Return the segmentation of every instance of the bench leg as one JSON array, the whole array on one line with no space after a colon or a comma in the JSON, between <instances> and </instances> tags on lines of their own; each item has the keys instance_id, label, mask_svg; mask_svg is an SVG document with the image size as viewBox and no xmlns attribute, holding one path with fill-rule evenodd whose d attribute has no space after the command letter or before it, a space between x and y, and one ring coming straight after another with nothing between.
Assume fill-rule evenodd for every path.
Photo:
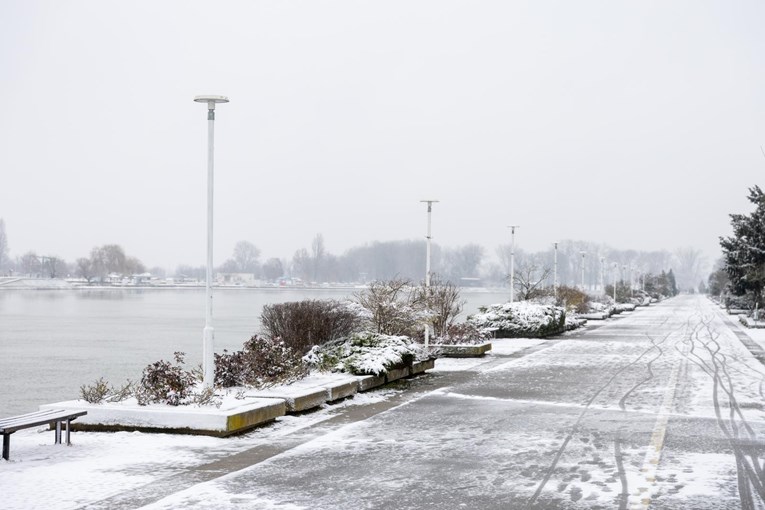
<instances>
[{"instance_id":1,"label":"bench leg","mask_svg":"<svg viewBox=\"0 0 765 510\"><path fill-rule=\"evenodd\" d=\"M5 461L9 460L10 440L10 435L12 434L3 434L2 459L7 460Z\"/></svg>"},{"instance_id":2,"label":"bench leg","mask_svg":"<svg viewBox=\"0 0 765 510\"><path fill-rule=\"evenodd\" d=\"M71 428L70 430L71 419L67 419L66 424L65 430L66 432L66 444L67 446L71 446L70 436Z\"/></svg>"},{"instance_id":3,"label":"bench leg","mask_svg":"<svg viewBox=\"0 0 765 510\"><path fill-rule=\"evenodd\" d=\"M61 421L56 421L55 424L55 444L61 444Z\"/></svg>"}]
</instances>

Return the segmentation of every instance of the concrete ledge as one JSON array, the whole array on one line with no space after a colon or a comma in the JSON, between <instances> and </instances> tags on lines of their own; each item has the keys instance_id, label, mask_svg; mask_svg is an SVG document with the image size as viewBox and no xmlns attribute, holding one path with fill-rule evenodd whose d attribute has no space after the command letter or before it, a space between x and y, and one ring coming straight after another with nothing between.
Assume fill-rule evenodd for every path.
<instances>
[{"instance_id":1,"label":"concrete ledge","mask_svg":"<svg viewBox=\"0 0 765 510\"><path fill-rule=\"evenodd\" d=\"M765 328L765 320L760 320L756 321L752 318L749 317L745 314L739 314L739 320L742 324L748 328L760 329Z\"/></svg>"},{"instance_id":2,"label":"concrete ledge","mask_svg":"<svg viewBox=\"0 0 765 510\"><path fill-rule=\"evenodd\" d=\"M223 437L243 432L273 420L286 413L285 400L269 398L271 399L246 399L219 409L188 406L179 407L154 405L142 406L119 403L109 404L90 404L81 400L42 405L41 410L62 408L87 411L87 415L72 423L72 430L133 431L182 433Z\"/></svg>"},{"instance_id":3,"label":"concrete ledge","mask_svg":"<svg viewBox=\"0 0 765 510\"><path fill-rule=\"evenodd\" d=\"M253 392L250 396L258 398L272 398L284 400L287 412L291 413L300 412L315 408L325 403L328 399L327 390L323 387L318 387L314 386L310 387L289 385L291 386L281 386Z\"/></svg>"},{"instance_id":4,"label":"concrete ledge","mask_svg":"<svg viewBox=\"0 0 765 510\"><path fill-rule=\"evenodd\" d=\"M358 391L363 392L367 391L374 388L382 386L386 383L386 379L384 375L379 376L371 375L367 375L363 376L357 376Z\"/></svg>"},{"instance_id":5,"label":"concrete ledge","mask_svg":"<svg viewBox=\"0 0 765 510\"><path fill-rule=\"evenodd\" d=\"M454 345L438 344L431 346L435 349L439 349L441 357L481 357L492 348L491 342L484 342L486 343L471 345Z\"/></svg>"},{"instance_id":6,"label":"concrete ledge","mask_svg":"<svg viewBox=\"0 0 765 510\"><path fill-rule=\"evenodd\" d=\"M427 370L433 369L435 365L435 359L426 359L428 360L415 361L410 368L410 375L414 375L418 374L423 373Z\"/></svg>"},{"instance_id":7,"label":"concrete ledge","mask_svg":"<svg viewBox=\"0 0 765 510\"><path fill-rule=\"evenodd\" d=\"M593 312L595 313L581 314L577 314L576 317L577 319L592 320L604 320L608 318L609 314L605 312Z\"/></svg>"},{"instance_id":8,"label":"concrete ledge","mask_svg":"<svg viewBox=\"0 0 765 510\"><path fill-rule=\"evenodd\" d=\"M325 386L326 390L327 400L332 401L339 400L356 394L359 390L359 383L357 379L353 378L330 383Z\"/></svg>"},{"instance_id":9,"label":"concrete ledge","mask_svg":"<svg viewBox=\"0 0 765 510\"><path fill-rule=\"evenodd\" d=\"M389 369L386 375L386 383L394 381L403 378L410 376L410 366L404 366L406 367Z\"/></svg>"}]
</instances>

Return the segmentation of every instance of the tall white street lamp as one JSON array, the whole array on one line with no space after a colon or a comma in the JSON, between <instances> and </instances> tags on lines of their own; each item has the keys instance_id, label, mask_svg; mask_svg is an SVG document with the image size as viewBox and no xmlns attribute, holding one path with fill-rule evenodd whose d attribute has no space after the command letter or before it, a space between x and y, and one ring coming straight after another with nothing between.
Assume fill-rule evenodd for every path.
<instances>
[{"instance_id":1,"label":"tall white street lamp","mask_svg":"<svg viewBox=\"0 0 765 510\"><path fill-rule=\"evenodd\" d=\"M213 207L214 173L214 132L215 104L229 102L228 97L215 95L201 95L194 98L194 102L206 103L208 110L208 148L207 171L207 250L206 273L206 302L205 325L203 332L203 386L211 389L214 385L214 330L212 326L212 282L213 260Z\"/></svg>"},{"instance_id":2,"label":"tall white street lamp","mask_svg":"<svg viewBox=\"0 0 765 510\"><path fill-rule=\"evenodd\" d=\"M618 270L618 264L614 262L613 267L613 296L614 304L616 304L616 274Z\"/></svg>"},{"instance_id":3,"label":"tall white street lamp","mask_svg":"<svg viewBox=\"0 0 765 510\"><path fill-rule=\"evenodd\" d=\"M585 260L586 252L584 251L580 251L580 253L582 258L581 263L581 286L582 292L585 292Z\"/></svg>"},{"instance_id":4,"label":"tall white street lamp","mask_svg":"<svg viewBox=\"0 0 765 510\"><path fill-rule=\"evenodd\" d=\"M634 271L631 261L629 264L630 288L630 297L633 298L634 296Z\"/></svg>"},{"instance_id":5,"label":"tall white street lamp","mask_svg":"<svg viewBox=\"0 0 765 510\"><path fill-rule=\"evenodd\" d=\"M605 279L605 257L600 256L600 261L601 266L600 277L600 283L601 291L604 295L605 293L605 283L604 285Z\"/></svg>"},{"instance_id":6,"label":"tall white street lamp","mask_svg":"<svg viewBox=\"0 0 765 510\"><path fill-rule=\"evenodd\" d=\"M510 303L512 304L514 301L514 266L515 244L515 229L520 227L518 225L511 225L507 227L511 229L511 257L510 262L511 266L510 283Z\"/></svg>"},{"instance_id":7,"label":"tall white street lamp","mask_svg":"<svg viewBox=\"0 0 765 510\"><path fill-rule=\"evenodd\" d=\"M558 246L558 242L554 242L554 275L553 282L554 294L554 298L557 304L557 289L558 285L557 270L557 262Z\"/></svg>"},{"instance_id":8,"label":"tall white street lamp","mask_svg":"<svg viewBox=\"0 0 765 510\"><path fill-rule=\"evenodd\" d=\"M426 259L426 272L425 279L426 295L429 295L429 290L431 278L431 224L432 204L440 202L437 200L421 200L422 203L427 203L427 214ZM425 348L428 348L429 344L430 324L426 323L424 332L425 336L424 342Z\"/></svg>"}]
</instances>

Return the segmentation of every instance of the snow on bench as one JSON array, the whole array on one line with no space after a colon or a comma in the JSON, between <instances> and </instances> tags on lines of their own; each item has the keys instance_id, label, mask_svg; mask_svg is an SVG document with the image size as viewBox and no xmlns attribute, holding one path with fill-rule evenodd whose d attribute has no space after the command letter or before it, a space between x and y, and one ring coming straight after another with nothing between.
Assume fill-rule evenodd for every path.
<instances>
[{"instance_id":1,"label":"snow on bench","mask_svg":"<svg viewBox=\"0 0 765 510\"><path fill-rule=\"evenodd\" d=\"M66 444L70 446L70 425L71 421L88 413L85 411L69 411L61 409L55 410L47 410L11 417L0 419L0 433L3 437L2 459L9 460L10 440L10 435L19 430L25 429L47 424L55 425L55 444L61 444L61 439L62 423L65 423L66 437Z\"/></svg>"}]
</instances>

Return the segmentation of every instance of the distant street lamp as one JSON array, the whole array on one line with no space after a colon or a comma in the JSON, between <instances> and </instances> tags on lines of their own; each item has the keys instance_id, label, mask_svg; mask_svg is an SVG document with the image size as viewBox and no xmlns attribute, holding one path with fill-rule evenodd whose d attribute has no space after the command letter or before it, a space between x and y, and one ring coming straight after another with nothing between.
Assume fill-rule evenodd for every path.
<instances>
[{"instance_id":1,"label":"distant street lamp","mask_svg":"<svg viewBox=\"0 0 765 510\"><path fill-rule=\"evenodd\" d=\"M553 281L554 293L554 298L557 304L557 289L558 285L557 268L557 260L558 246L558 242L554 242L554 277Z\"/></svg>"},{"instance_id":2,"label":"distant street lamp","mask_svg":"<svg viewBox=\"0 0 765 510\"><path fill-rule=\"evenodd\" d=\"M630 261L629 265L630 285L630 295L632 299L634 296L634 270L632 266L632 263Z\"/></svg>"},{"instance_id":3,"label":"distant street lamp","mask_svg":"<svg viewBox=\"0 0 765 510\"><path fill-rule=\"evenodd\" d=\"M517 225L512 225L507 227L511 229L511 258L510 263L511 263L510 286L510 303L512 304L514 301L514 266L515 244L515 229L520 227Z\"/></svg>"},{"instance_id":4,"label":"distant street lamp","mask_svg":"<svg viewBox=\"0 0 765 510\"><path fill-rule=\"evenodd\" d=\"M581 263L581 286L582 292L585 292L585 260L586 252L584 251L580 251L580 253L582 258Z\"/></svg>"},{"instance_id":5,"label":"distant street lamp","mask_svg":"<svg viewBox=\"0 0 765 510\"><path fill-rule=\"evenodd\" d=\"M215 109L216 103L226 103L230 101L226 96L210 95L201 95L194 98L194 102L206 103L208 110L208 147L207 170L207 250L206 273L206 302L205 325L203 332L203 384L205 388L212 388L214 384L214 330L212 326L212 282L213 260L213 211L214 167L214 131Z\"/></svg>"},{"instance_id":6,"label":"distant street lamp","mask_svg":"<svg viewBox=\"0 0 765 510\"><path fill-rule=\"evenodd\" d=\"M613 296L614 304L616 304L616 274L618 270L618 264L614 262L613 267Z\"/></svg>"},{"instance_id":7,"label":"distant street lamp","mask_svg":"<svg viewBox=\"0 0 765 510\"><path fill-rule=\"evenodd\" d=\"M604 285L605 277L605 257L600 256L600 260L601 266L600 277L600 281L601 293L602 291L605 295L605 283Z\"/></svg>"},{"instance_id":8,"label":"distant street lamp","mask_svg":"<svg viewBox=\"0 0 765 510\"><path fill-rule=\"evenodd\" d=\"M440 202L437 200L421 200L422 203L427 203L427 233L426 240L427 238L426 247L426 274L425 279L426 295L430 287L431 273L431 222L432 204ZM424 332L425 336L424 343L425 348L428 348L429 342L430 324L426 323Z\"/></svg>"}]
</instances>

